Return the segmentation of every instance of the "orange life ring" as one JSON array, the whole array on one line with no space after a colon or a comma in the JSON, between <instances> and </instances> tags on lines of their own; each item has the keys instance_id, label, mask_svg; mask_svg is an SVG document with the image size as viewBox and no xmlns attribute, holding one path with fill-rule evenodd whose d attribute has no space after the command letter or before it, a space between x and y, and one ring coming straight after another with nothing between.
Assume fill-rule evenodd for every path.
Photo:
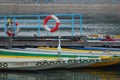
<instances>
[{"instance_id":1,"label":"orange life ring","mask_svg":"<svg viewBox=\"0 0 120 80\"><path fill-rule=\"evenodd\" d=\"M57 31L60 25L60 22L58 18L54 15L51 15L47 16L44 20L43 27L44 25L44 27L47 31L52 32ZM51 20L49 19L54 19L56 21L56 25L52 28L50 28L52 29L48 28L47 24L48 20Z\"/></svg>"},{"instance_id":2,"label":"orange life ring","mask_svg":"<svg viewBox=\"0 0 120 80\"><path fill-rule=\"evenodd\" d=\"M9 36L15 36L14 32L11 31L7 29L6 34ZM17 34L19 31L19 26L18 28L19 24L17 21L15 24L17 28L16 31Z\"/></svg>"}]
</instances>

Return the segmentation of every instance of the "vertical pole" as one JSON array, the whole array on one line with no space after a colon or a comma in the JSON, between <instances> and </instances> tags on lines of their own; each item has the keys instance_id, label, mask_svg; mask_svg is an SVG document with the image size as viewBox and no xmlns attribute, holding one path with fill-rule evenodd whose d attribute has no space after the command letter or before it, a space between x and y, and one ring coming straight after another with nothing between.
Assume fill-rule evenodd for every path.
<instances>
[{"instance_id":1,"label":"vertical pole","mask_svg":"<svg viewBox=\"0 0 120 80\"><path fill-rule=\"evenodd\" d=\"M12 47L12 36L9 36L7 39L8 44L7 47L9 49L13 48ZM4 28L5 30L4 31L6 37L7 25L6 27L7 22L7 18L8 17L4 16L5 27Z\"/></svg>"},{"instance_id":2,"label":"vertical pole","mask_svg":"<svg viewBox=\"0 0 120 80\"><path fill-rule=\"evenodd\" d=\"M84 47L88 46L87 45L87 36L84 36Z\"/></svg>"},{"instance_id":3,"label":"vertical pole","mask_svg":"<svg viewBox=\"0 0 120 80\"><path fill-rule=\"evenodd\" d=\"M6 38L6 34L7 28L6 30L7 19L5 15L4 17L4 35Z\"/></svg>"},{"instance_id":4,"label":"vertical pole","mask_svg":"<svg viewBox=\"0 0 120 80\"><path fill-rule=\"evenodd\" d=\"M47 36L50 36L48 30L47 32Z\"/></svg>"},{"instance_id":5,"label":"vertical pole","mask_svg":"<svg viewBox=\"0 0 120 80\"><path fill-rule=\"evenodd\" d=\"M15 26L16 21L16 17L14 16L13 26L14 28L14 36L16 36L16 24Z\"/></svg>"},{"instance_id":6,"label":"vertical pole","mask_svg":"<svg viewBox=\"0 0 120 80\"><path fill-rule=\"evenodd\" d=\"M9 36L8 39L8 49L11 49L12 47L12 36Z\"/></svg>"},{"instance_id":7,"label":"vertical pole","mask_svg":"<svg viewBox=\"0 0 120 80\"><path fill-rule=\"evenodd\" d=\"M74 14L72 14L72 37L74 34Z\"/></svg>"},{"instance_id":8,"label":"vertical pole","mask_svg":"<svg viewBox=\"0 0 120 80\"><path fill-rule=\"evenodd\" d=\"M82 35L82 15L80 13L80 35Z\"/></svg>"},{"instance_id":9,"label":"vertical pole","mask_svg":"<svg viewBox=\"0 0 120 80\"><path fill-rule=\"evenodd\" d=\"M40 38L40 16L38 14L38 35Z\"/></svg>"}]
</instances>

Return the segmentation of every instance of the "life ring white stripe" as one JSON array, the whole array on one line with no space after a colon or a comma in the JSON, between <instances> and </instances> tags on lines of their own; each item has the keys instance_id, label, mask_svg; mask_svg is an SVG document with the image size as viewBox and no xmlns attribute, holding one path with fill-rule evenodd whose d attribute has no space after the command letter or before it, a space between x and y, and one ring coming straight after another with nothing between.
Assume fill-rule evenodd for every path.
<instances>
[{"instance_id":1,"label":"life ring white stripe","mask_svg":"<svg viewBox=\"0 0 120 80\"><path fill-rule=\"evenodd\" d=\"M48 31L50 31L50 27L49 29L47 25L44 25L44 28Z\"/></svg>"},{"instance_id":2,"label":"life ring white stripe","mask_svg":"<svg viewBox=\"0 0 120 80\"><path fill-rule=\"evenodd\" d=\"M55 18L56 22L60 23L58 22L60 22L58 18L54 15L51 15L54 20Z\"/></svg>"}]
</instances>

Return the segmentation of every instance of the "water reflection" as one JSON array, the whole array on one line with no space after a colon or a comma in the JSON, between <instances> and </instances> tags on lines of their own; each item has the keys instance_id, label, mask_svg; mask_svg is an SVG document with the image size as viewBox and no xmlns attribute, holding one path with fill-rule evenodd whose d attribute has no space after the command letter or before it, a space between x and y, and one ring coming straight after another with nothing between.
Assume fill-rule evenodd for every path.
<instances>
[{"instance_id":1,"label":"water reflection","mask_svg":"<svg viewBox=\"0 0 120 80\"><path fill-rule=\"evenodd\" d=\"M115 71L107 70L94 69L96 70L90 69L81 69L83 70L78 69L76 70L49 70L45 71L33 72L25 73L27 72L0 72L0 80L120 80L120 75L118 71L120 70Z\"/></svg>"}]
</instances>

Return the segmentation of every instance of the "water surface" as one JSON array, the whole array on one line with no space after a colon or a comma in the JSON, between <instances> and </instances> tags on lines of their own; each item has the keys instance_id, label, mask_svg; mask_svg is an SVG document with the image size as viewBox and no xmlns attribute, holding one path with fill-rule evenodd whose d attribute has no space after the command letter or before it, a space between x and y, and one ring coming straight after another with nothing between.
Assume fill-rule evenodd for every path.
<instances>
[{"instance_id":1,"label":"water surface","mask_svg":"<svg viewBox=\"0 0 120 80\"><path fill-rule=\"evenodd\" d=\"M45 70L34 72L10 72L12 71L8 72L9 71L5 72L0 72L0 80L120 80L120 69L115 69L114 71L114 66L113 68L107 69L108 68L102 69L99 68L95 69L96 68L88 69L76 69L62 70L63 69L57 70L58 69L52 70Z\"/></svg>"}]
</instances>

